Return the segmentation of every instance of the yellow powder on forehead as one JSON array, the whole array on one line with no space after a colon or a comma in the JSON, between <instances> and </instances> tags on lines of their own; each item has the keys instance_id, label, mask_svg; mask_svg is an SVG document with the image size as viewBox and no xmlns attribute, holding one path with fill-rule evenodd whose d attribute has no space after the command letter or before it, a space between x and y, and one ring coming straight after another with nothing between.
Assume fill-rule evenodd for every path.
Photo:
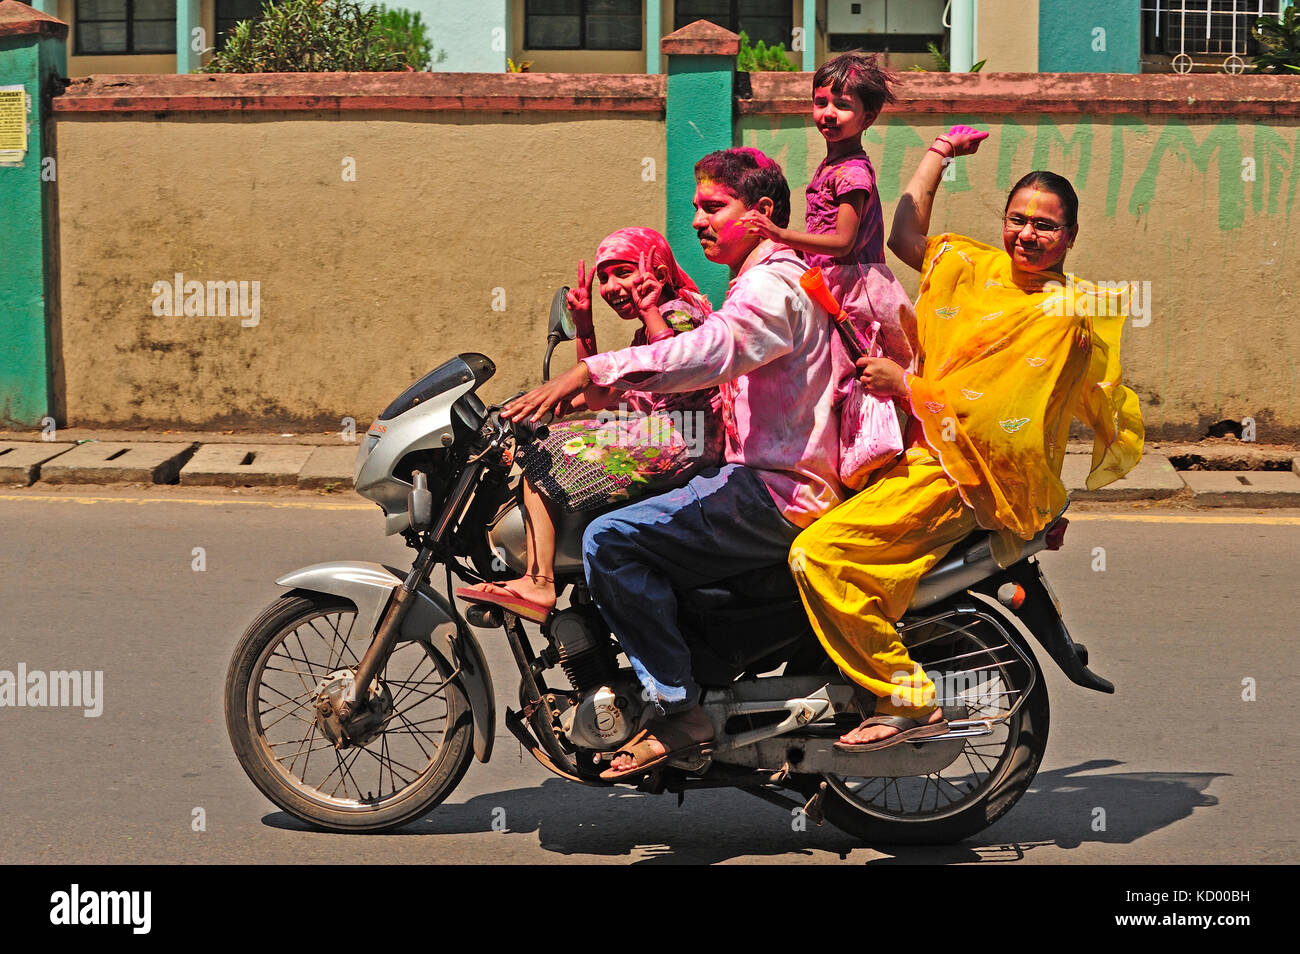
<instances>
[{"instance_id":1,"label":"yellow powder on forehead","mask_svg":"<svg viewBox=\"0 0 1300 954\"><path fill-rule=\"evenodd\" d=\"M1032 217L1037 211L1038 201L1041 191L1036 189L1031 196L1026 206L1025 215Z\"/></svg>"}]
</instances>

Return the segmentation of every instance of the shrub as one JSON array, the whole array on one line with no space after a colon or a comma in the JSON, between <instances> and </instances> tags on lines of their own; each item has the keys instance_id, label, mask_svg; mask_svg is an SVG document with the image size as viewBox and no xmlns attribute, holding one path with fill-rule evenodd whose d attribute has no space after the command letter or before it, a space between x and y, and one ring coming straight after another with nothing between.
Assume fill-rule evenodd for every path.
<instances>
[{"instance_id":1,"label":"shrub","mask_svg":"<svg viewBox=\"0 0 1300 954\"><path fill-rule=\"evenodd\" d=\"M284 0L264 5L259 19L238 22L228 35L226 44L201 71L211 73L306 72L365 72L400 71L408 68L410 41L395 43L381 25L381 12L347 0Z\"/></svg>"},{"instance_id":2,"label":"shrub","mask_svg":"<svg viewBox=\"0 0 1300 954\"><path fill-rule=\"evenodd\" d=\"M770 47L761 39L755 46L751 46L747 33L740 31L740 48L737 59L737 70L743 72L778 71L796 71L796 67L787 57L784 42Z\"/></svg>"},{"instance_id":3,"label":"shrub","mask_svg":"<svg viewBox=\"0 0 1300 954\"><path fill-rule=\"evenodd\" d=\"M1252 33L1264 49L1253 60L1253 72L1300 73L1300 16L1296 5L1286 7L1281 22L1270 17L1258 19Z\"/></svg>"}]
</instances>

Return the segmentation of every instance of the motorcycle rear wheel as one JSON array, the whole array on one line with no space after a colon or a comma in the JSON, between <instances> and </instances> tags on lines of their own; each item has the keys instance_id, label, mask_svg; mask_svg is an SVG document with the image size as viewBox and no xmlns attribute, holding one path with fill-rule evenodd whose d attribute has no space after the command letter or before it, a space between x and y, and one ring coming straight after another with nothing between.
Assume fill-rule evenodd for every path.
<instances>
[{"instance_id":1,"label":"motorcycle rear wheel","mask_svg":"<svg viewBox=\"0 0 1300 954\"><path fill-rule=\"evenodd\" d=\"M960 755L945 770L926 776L903 778L844 778L828 774L823 804L826 819L845 832L874 844L949 844L978 833L1005 815L1028 789L1041 762L1048 741L1049 709L1046 685L1038 663L1015 629L1004 622L1006 637L982 619L977 626L912 651L913 659L929 672L937 661L964 655L963 666L986 666L991 679L980 689L979 702L970 705L970 718L994 715L1011 707L1007 693L1022 694L1028 685L1031 666L1034 686L1010 720L995 725L993 735L968 738ZM1030 664L1006 647L1006 638L1013 639Z\"/></svg>"},{"instance_id":2,"label":"motorcycle rear wheel","mask_svg":"<svg viewBox=\"0 0 1300 954\"><path fill-rule=\"evenodd\" d=\"M311 825L337 832L378 832L398 828L423 816L447 797L464 775L472 756L470 706L447 661L427 639L398 643L379 677L392 701L392 711L380 730L363 745L337 750L318 728L314 706L319 686L329 673L354 668L371 640L355 626L356 610L348 601L319 593L300 592L282 597L259 616L243 635L232 657L225 688L225 713L230 740L242 768L261 792L285 812Z\"/></svg>"}]
</instances>

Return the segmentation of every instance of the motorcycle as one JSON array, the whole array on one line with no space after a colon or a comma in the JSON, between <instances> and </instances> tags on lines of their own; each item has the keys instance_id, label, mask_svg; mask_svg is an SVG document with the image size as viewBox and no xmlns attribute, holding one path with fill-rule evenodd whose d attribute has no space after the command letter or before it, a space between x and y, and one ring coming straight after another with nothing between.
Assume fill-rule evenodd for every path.
<instances>
[{"instance_id":1,"label":"motorcycle","mask_svg":"<svg viewBox=\"0 0 1300 954\"><path fill-rule=\"evenodd\" d=\"M525 527L515 453L544 431L502 418L475 393L496 371L489 357L465 352L432 370L401 394L368 429L355 461L355 490L382 508L387 534L400 534L417 555L407 571L373 562L327 562L299 569L276 580L289 591L251 623L234 650L225 686L225 722L239 763L259 790L282 810L316 827L338 832L381 832L412 823L448 798L475 757L486 764L492 753L497 715L492 677L471 627L502 628L519 673L519 709L506 708L503 722L515 738L548 771L577 783L607 786L598 773L654 713L585 586L580 550L581 532L590 515L568 515L557 528L556 588L569 595L532 636L514 614L481 603L461 612L452 597L454 577L470 583L518 577L525 569ZM1075 684L1109 694L1115 687L1089 670L1087 649L1071 639L1035 553L1061 547L1067 521L1058 516L1008 569L998 568L983 530L960 543L924 577L898 630L912 657L933 679L950 732L868 753L837 750L833 742L870 712L870 703L835 668L815 639L785 564L679 593L679 618L716 738L707 754L665 764L623 783L654 793L730 786L836 826L867 843L950 843L975 834L1008 812L1029 786L1043 757L1050 725L1047 687L1030 643L1036 642ZM552 305L543 377L556 344L575 336L559 290ZM446 591L435 588L434 574L441 569Z\"/></svg>"}]
</instances>

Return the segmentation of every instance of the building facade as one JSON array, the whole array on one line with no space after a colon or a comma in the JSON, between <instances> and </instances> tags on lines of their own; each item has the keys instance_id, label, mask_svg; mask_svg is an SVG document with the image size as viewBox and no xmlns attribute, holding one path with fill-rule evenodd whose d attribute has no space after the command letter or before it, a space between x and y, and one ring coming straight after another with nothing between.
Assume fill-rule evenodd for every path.
<instances>
[{"instance_id":1,"label":"building facade","mask_svg":"<svg viewBox=\"0 0 1300 954\"><path fill-rule=\"evenodd\" d=\"M965 71L981 61L985 72L1085 72L1108 73L1245 71L1257 47L1249 31L1260 16L1279 16L1292 0L390 0L389 5L420 12L434 45L433 70L451 72L500 72L522 67L534 72L660 73L666 65L658 44L662 37L701 18L770 45L783 44L793 68L810 72L835 53L856 48L879 51L893 69L943 69L929 51L930 44L944 51L953 71ZM236 21L256 16L264 0L31 0L33 6L68 23L68 74L193 72Z\"/></svg>"}]
</instances>

